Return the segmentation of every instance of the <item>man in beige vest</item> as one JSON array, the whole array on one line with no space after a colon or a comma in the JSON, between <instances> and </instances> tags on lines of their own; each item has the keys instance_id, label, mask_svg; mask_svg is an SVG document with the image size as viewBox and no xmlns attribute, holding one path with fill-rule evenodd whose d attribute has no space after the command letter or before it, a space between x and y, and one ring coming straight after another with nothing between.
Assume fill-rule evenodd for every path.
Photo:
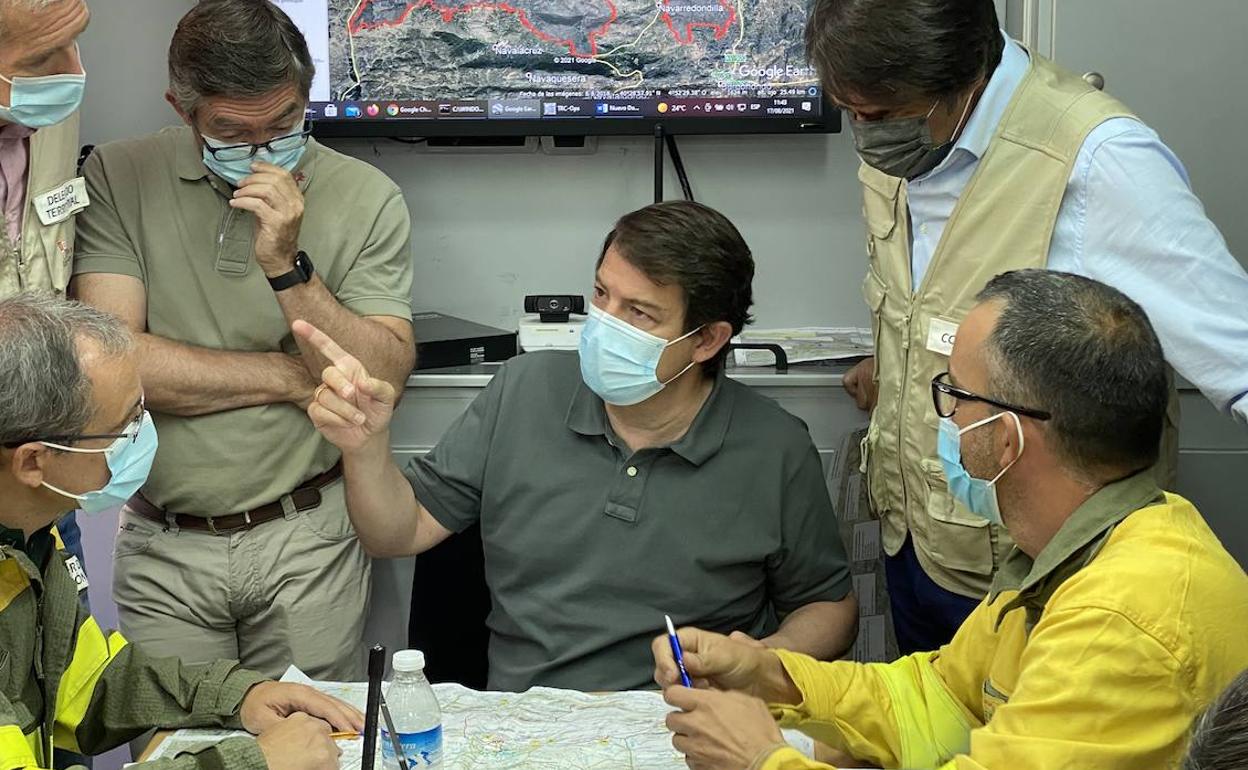
<instances>
[{"instance_id":1,"label":"man in beige vest","mask_svg":"<svg viewBox=\"0 0 1248 770\"><path fill-rule=\"evenodd\" d=\"M86 77L75 40L88 24L89 13L82 0L0 0L0 203L5 227L0 232L0 298L24 289L44 289L63 294L69 279L72 254L74 215L87 205L84 185L75 176L78 136L78 110Z\"/></svg>"},{"instance_id":2,"label":"man in beige vest","mask_svg":"<svg viewBox=\"0 0 1248 770\"><path fill-rule=\"evenodd\" d=\"M949 493L936 451L937 424L929 389L932 377L945 370L959 324L990 277L1011 269L1040 267L1076 273L1117 286L1141 305L1155 324L1169 363L1226 413L1248 423L1248 279L1190 189L1185 171L1173 153L1122 104L1002 35L992 0L817 0L807 31L807 49L829 95L847 113L862 166L869 263L863 291L873 317L876 355L849 371L844 384L861 408L874 410L862 451L872 507L882 521L890 599L901 652L936 649L949 639L986 590L1010 543L1000 524L973 514ZM1168 436L1158 470L1166 486L1173 480L1177 415L1172 399Z\"/></svg>"}]
</instances>

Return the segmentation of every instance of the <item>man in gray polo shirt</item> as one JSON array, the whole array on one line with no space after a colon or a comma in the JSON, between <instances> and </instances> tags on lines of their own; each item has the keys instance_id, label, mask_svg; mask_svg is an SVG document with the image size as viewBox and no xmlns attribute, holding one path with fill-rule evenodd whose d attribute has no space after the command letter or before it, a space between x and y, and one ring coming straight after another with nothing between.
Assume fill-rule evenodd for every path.
<instances>
[{"instance_id":1,"label":"man in gray polo shirt","mask_svg":"<svg viewBox=\"0 0 1248 770\"><path fill-rule=\"evenodd\" d=\"M578 353L548 352L525 355L508 362L433 451L401 472L390 457L388 427L396 392L311 325L297 321L293 330L332 362L308 413L321 432L343 451L348 510L366 551L389 558L418 553L480 521L492 601L489 683L494 689L521 690L537 684L600 691L648 686L652 669L648 644L668 612L677 624L705 625L825 659L842 655L853 639L856 611L847 564L817 453L802 421L721 373L726 345L748 320L754 264L749 250L732 224L708 207L672 201L623 216L608 237L597 267L593 304Z\"/></svg>"}]
</instances>

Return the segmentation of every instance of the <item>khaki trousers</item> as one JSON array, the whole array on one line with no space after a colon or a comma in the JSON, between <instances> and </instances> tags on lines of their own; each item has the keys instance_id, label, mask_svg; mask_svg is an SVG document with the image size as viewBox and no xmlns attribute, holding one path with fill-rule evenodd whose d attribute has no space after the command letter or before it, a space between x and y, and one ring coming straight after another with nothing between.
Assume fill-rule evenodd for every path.
<instances>
[{"instance_id":1,"label":"khaki trousers","mask_svg":"<svg viewBox=\"0 0 1248 770\"><path fill-rule=\"evenodd\" d=\"M319 508L297 512L285 497L287 516L227 535L177 529L140 516L124 507L116 541L113 591L123 635L156 656L179 656L188 663L237 658L245 666L277 679L292 662L313 678L340 681L361 680L365 669L362 636L370 598L370 562L356 538L346 511L342 480L324 487Z\"/></svg>"}]
</instances>

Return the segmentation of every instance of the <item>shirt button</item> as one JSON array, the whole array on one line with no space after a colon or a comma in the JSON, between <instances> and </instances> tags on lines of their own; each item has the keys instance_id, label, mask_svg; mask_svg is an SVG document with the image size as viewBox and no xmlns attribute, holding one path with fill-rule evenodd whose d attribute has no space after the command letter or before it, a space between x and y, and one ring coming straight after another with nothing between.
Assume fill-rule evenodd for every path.
<instances>
[{"instance_id":1,"label":"shirt button","mask_svg":"<svg viewBox=\"0 0 1248 770\"><path fill-rule=\"evenodd\" d=\"M629 477L635 477L638 473L638 469L634 466L628 467L626 472Z\"/></svg>"},{"instance_id":2,"label":"shirt button","mask_svg":"<svg viewBox=\"0 0 1248 770\"><path fill-rule=\"evenodd\" d=\"M925 236L928 232L928 225L925 223L920 226L920 232Z\"/></svg>"}]
</instances>

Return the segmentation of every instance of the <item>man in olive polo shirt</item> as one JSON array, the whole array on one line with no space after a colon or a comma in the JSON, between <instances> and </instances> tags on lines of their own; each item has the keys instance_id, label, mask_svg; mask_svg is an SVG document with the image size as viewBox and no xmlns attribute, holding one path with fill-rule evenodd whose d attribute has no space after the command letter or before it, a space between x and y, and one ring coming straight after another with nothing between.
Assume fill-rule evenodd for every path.
<instances>
[{"instance_id":1,"label":"man in olive polo shirt","mask_svg":"<svg viewBox=\"0 0 1248 770\"><path fill-rule=\"evenodd\" d=\"M291 336L290 323L300 317L333 328L345 346L396 386L405 379L415 357L410 325L409 215L398 188L376 169L307 140L302 123L314 69L305 42L291 20L272 4L252 0L207 0L182 18L170 47L170 100L188 126L97 148L84 169L93 206L80 221L74 289L83 300L123 317L137 334L147 399L162 439L149 480L124 510L116 545L114 593L124 633L160 655L176 653L191 661L234 658L271 676L293 662L315 677L346 680L359 674L361 635L369 598L369 565L347 519L336 449L320 437L304 413L326 361Z\"/></svg>"},{"instance_id":2,"label":"man in olive polo shirt","mask_svg":"<svg viewBox=\"0 0 1248 770\"><path fill-rule=\"evenodd\" d=\"M597 691L636 688L650 683L649 640L669 613L676 623L700 623L827 659L841 655L853 640L856 611L847 564L817 453L802 421L721 372L727 342L748 320L754 264L749 250L730 221L702 205L674 202L651 206L622 218L608 237L597 267L593 304L578 353L548 352L525 355L508 362L433 451L401 472L390 457L388 425L396 391L320 331L302 322L294 330L334 362L308 413L327 438L343 450L349 512L365 548L378 557L416 554L479 521L492 600L489 685L494 689L521 690L537 684Z\"/></svg>"}]
</instances>

